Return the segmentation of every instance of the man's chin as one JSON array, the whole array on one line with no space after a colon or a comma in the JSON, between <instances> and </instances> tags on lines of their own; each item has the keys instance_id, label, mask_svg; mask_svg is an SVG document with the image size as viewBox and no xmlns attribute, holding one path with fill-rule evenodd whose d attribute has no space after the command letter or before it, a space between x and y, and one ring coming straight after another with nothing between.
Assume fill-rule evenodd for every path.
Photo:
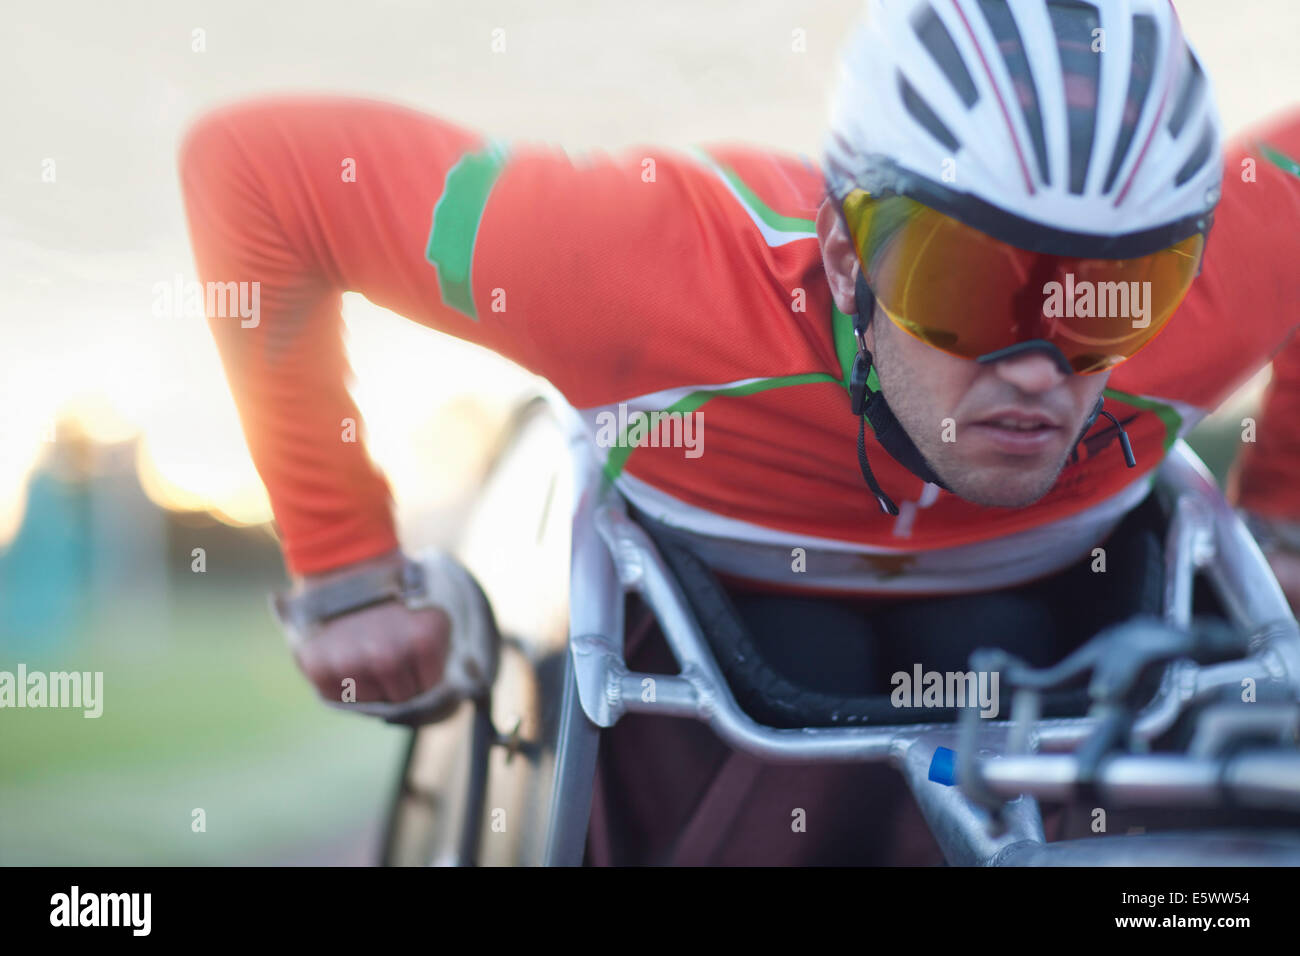
<instances>
[{"instance_id":1,"label":"man's chin","mask_svg":"<svg viewBox=\"0 0 1300 956\"><path fill-rule=\"evenodd\" d=\"M945 483L958 497L984 507L1021 508L1034 504L1048 494L1055 484L1061 468L1050 471L1006 473L1005 469L983 469L979 475L965 474L958 480L949 480L943 475Z\"/></svg>"}]
</instances>

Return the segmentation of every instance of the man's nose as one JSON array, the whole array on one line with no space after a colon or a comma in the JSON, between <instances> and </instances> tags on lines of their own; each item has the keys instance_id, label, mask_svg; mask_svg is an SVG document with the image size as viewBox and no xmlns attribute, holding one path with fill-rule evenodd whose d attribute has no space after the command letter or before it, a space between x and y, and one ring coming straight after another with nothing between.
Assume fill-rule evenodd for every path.
<instances>
[{"instance_id":1,"label":"man's nose","mask_svg":"<svg viewBox=\"0 0 1300 956\"><path fill-rule=\"evenodd\" d=\"M1038 393L1047 391L1060 385L1065 379L1066 375L1052 358L1040 352L1028 352L1023 354L1002 359L994 363L994 372L1006 382L1027 393Z\"/></svg>"}]
</instances>

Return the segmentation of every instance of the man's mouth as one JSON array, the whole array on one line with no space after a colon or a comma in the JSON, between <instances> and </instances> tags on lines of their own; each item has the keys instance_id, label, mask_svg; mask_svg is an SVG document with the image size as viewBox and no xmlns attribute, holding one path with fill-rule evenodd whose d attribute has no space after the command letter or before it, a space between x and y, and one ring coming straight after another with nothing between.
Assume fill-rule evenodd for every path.
<instances>
[{"instance_id":1,"label":"man's mouth","mask_svg":"<svg viewBox=\"0 0 1300 956\"><path fill-rule=\"evenodd\" d=\"M1041 412L1027 412L1017 409L1000 409L980 419L976 423L1021 430L1046 427L1060 427L1060 423L1053 417Z\"/></svg>"},{"instance_id":2,"label":"man's mouth","mask_svg":"<svg viewBox=\"0 0 1300 956\"><path fill-rule=\"evenodd\" d=\"M977 423L1006 429L1021 431L1029 431L1056 427L1045 421L1034 421L1010 419L998 419L996 420L987 420Z\"/></svg>"},{"instance_id":3,"label":"man's mouth","mask_svg":"<svg viewBox=\"0 0 1300 956\"><path fill-rule=\"evenodd\" d=\"M987 442L1001 452L1024 456L1040 454L1054 444L1062 431L1062 426L1054 419L1042 413L1027 413L1016 410L1000 410L973 423L970 428L974 435Z\"/></svg>"}]
</instances>

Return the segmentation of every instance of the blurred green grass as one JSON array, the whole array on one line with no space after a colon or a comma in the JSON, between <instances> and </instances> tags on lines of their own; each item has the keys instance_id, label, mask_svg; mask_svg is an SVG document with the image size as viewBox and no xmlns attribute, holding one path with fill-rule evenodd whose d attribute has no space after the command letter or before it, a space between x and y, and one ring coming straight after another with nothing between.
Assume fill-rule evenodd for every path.
<instances>
[{"instance_id":1,"label":"blurred green grass","mask_svg":"<svg viewBox=\"0 0 1300 956\"><path fill-rule=\"evenodd\" d=\"M5 709L0 715L0 864L205 864L301 862L363 862L379 829L394 782L406 732L367 718L337 712L323 705L297 670L259 591L195 588L170 593L168 622L158 628L156 608L148 609L155 625L141 629L141 607L127 599L97 608L78 628L87 639L28 653L5 647L0 669L14 670L20 660L31 670L103 671L103 715L87 719L79 709ZM206 833L191 832L193 809L206 811Z\"/></svg>"}]
</instances>

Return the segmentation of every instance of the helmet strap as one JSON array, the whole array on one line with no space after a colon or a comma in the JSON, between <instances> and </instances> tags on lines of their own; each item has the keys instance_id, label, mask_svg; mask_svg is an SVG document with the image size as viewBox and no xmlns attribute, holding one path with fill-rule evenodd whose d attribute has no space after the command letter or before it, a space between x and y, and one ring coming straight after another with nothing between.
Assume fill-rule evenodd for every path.
<instances>
[{"instance_id":1,"label":"helmet strap","mask_svg":"<svg viewBox=\"0 0 1300 956\"><path fill-rule=\"evenodd\" d=\"M866 347L864 335L873 313L875 300L859 268L855 290L857 310L852 318L859 348L850 377L850 395L853 414L860 419L858 454L860 469L866 482L886 514L897 515L900 510L882 489L871 470L866 455L865 426L870 423L876 440L894 459L923 480L950 491L928 464L890 408L882 390L871 391L868 384L874 360L872 354Z\"/></svg>"},{"instance_id":2,"label":"helmet strap","mask_svg":"<svg viewBox=\"0 0 1300 956\"><path fill-rule=\"evenodd\" d=\"M892 499L884 492L870 467L866 453L865 426L870 424L878 444L896 460L916 476L947 491L951 491L935 473L889 407L882 390L871 390L868 383L875 359L865 345L865 332L873 316L875 300L860 269L857 274L855 294L857 310L853 316L853 325L858 347L850 377L850 395L852 412L860 421L858 441L858 456L860 468L865 481L886 514L896 515L900 512ZM1099 396L1096 405L1078 434L1071 452L1071 463L1077 463L1079 445L1100 416L1108 417L1118 430L1122 450L1128 468L1136 467L1136 461L1127 435L1122 425L1114 415L1104 410L1104 396Z\"/></svg>"}]
</instances>

